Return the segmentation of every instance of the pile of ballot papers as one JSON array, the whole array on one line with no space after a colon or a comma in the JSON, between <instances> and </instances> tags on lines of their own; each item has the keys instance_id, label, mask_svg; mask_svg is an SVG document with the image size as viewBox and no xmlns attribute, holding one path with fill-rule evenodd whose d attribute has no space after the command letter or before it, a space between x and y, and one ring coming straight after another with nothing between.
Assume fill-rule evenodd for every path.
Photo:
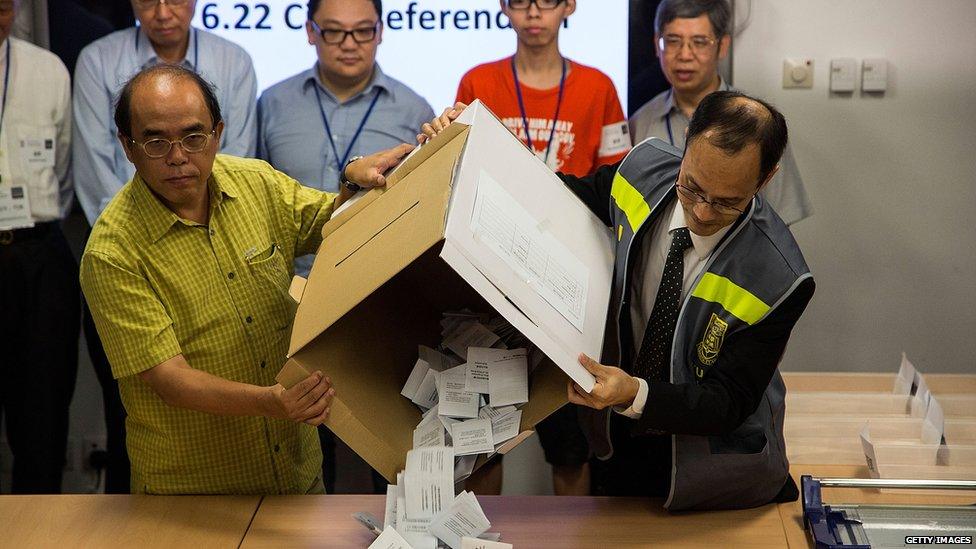
<instances>
[{"instance_id":1,"label":"pile of ballot papers","mask_svg":"<svg viewBox=\"0 0 976 549\"><path fill-rule=\"evenodd\" d=\"M407 453L406 469L397 475L397 484L388 487L384 532L377 541L402 538L411 547L437 547L438 540L453 549L472 547L504 547L509 545L495 544L500 536L486 533L490 524L475 496L466 490L455 496L455 485L471 475L479 455L492 456L501 445L519 434L522 412L518 407L529 400L530 355L538 356L530 342L500 316L481 315L466 310L445 313L442 322L442 344L436 349L419 345L418 358L400 393L425 411L413 434L413 449ZM381 547L399 547L386 541Z\"/></svg>"}]
</instances>

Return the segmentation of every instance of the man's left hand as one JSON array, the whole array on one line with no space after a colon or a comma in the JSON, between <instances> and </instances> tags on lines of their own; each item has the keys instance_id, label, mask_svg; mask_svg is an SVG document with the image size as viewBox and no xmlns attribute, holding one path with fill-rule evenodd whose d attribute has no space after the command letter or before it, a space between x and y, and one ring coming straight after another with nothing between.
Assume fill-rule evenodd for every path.
<instances>
[{"instance_id":1,"label":"man's left hand","mask_svg":"<svg viewBox=\"0 0 976 549\"><path fill-rule=\"evenodd\" d=\"M589 394L573 381L569 381L568 388L568 397L570 402L600 410L612 406L631 406L637 394L639 386L638 380L621 369L617 367L603 365L584 354L580 354L579 361L596 379L596 384Z\"/></svg>"}]
</instances>

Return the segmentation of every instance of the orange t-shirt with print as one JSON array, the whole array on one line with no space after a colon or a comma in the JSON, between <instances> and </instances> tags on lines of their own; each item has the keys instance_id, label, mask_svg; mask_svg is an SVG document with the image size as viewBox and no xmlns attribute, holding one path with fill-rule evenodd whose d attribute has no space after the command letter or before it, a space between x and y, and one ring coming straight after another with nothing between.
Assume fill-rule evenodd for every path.
<instances>
[{"instance_id":1,"label":"orange t-shirt with print","mask_svg":"<svg viewBox=\"0 0 976 549\"><path fill-rule=\"evenodd\" d=\"M613 83L606 75L597 69L567 60L567 72L561 104L559 101L559 86L544 91L520 84L532 147L536 155L553 170L581 177L591 174L600 166L620 161L632 147L626 121ZM528 145L525 126L517 97L512 66L512 57L476 66L463 76L457 92L457 101L469 103L478 98L524 143ZM545 157L551 134L552 144L547 160ZM558 119L553 121L558 102L559 108Z\"/></svg>"}]
</instances>

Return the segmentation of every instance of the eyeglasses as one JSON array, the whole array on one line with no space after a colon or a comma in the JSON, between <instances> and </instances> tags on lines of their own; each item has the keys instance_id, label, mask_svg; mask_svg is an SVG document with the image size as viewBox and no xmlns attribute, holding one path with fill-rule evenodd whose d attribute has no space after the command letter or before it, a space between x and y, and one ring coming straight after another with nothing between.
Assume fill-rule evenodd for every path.
<instances>
[{"instance_id":1,"label":"eyeglasses","mask_svg":"<svg viewBox=\"0 0 976 549\"><path fill-rule=\"evenodd\" d=\"M176 140L170 140L159 138L150 139L140 143L130 138L130 142L141 147L149 158L161 158L168 155L173 145L178 143L185 153L197 153L202 151L207 145L211 137L215 134L215 129L209 133L193 133Z\"/></svg>"},{"instance_id":2,"label":"eyeglasses","mask_svg":"<svg viewBox=\"0 0 976 549\"><path fill-rule=\"evenodd\" d=\"M140 10L148 10L156 7L156 5L161 3L168 6L182 6L187 4L188 0L133 0L133 3L136 8Z\"/></svg>"},{"instance_id":3,"label":"eyeglasses","mask_svg":"<svg viewBox=\"0 0 976 549\"><path fill-rule=\"evenodd\" d=\"M728 205L709 200L701 194L683 185L676 183L675 185L679 193L686 199L696 203L705 203L718 213L724 215L740 215L744 213L744 210Z\"/></svg>"},{"instance_id":4,"label":"eyeglasses","mask_svg":"<svg viewBox=\"0 0 976 549\"><path fill-rule=\"evenodd\" d=\"M312 20L311 24L316 33L320 35L322 39L326 44L335 45L343 43L347 36L351 36L356 43L366 43L374 40L378 29L379 23L375 23L370 27L362 27L351 30L322 28Z\"/></svg>"},{"instance_id":5,"label":"eyeglasses","mask_svg":"<svg viewBox=\"0 0 976 549\"><path fill-rule=\"evenodd\" d=\"M709 53L712 46L719 41L715 38L704 36L693 36L687 42L682 36L672 35L666 35L658 39L658 45L661 51L668 54L675 54L681 51L686 43L688 43L691 50L695 55Z\"/></svg>"},{"instance_id":6,"label":"eyeglasses","mask_svg":"<svg viewBox=\"0 0 976 549\"><path fill-rule=\"evenodd\" d=\"M560 4L564 2L564 0L508 0L507 4L510 9L520 10L527 9L533 4L540 10L551 10L556 8Z\"/></svg>"}]
</instances>

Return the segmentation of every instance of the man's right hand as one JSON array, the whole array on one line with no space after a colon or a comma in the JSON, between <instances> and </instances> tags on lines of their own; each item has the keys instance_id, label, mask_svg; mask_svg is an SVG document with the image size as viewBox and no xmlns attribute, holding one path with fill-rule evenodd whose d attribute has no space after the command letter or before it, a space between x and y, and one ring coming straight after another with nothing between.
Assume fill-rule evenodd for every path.
<instances>
[{"instance_id":1,"label":"man's right hand","mask_svg":"<svg viewBox=\"0 0 976 549\"><path fill-rule=\"evenodd\" d=\"M335 392L330 378L326 377L320 372L316 371L290 389L286 389L280 384L266 388L269 392L268 406L269 416L281 419L287 419L297 422L302 422L315 426L322 424L328 417Z\"/></svg>"}]
</instances>

